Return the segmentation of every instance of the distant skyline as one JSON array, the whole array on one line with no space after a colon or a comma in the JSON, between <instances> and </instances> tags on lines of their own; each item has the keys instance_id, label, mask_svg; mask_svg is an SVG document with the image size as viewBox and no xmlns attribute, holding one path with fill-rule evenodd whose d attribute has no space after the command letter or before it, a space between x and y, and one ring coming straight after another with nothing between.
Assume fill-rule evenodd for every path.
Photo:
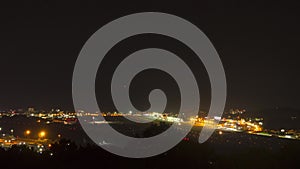
<instances>
[{"instance_id":1,"label":"distant skyline","mask_svg":"<svg viewBox=\"0 0 300 169\"><path fill-rule=\"evenodd\" d=\"M258 3L231 1L227 3L207 2L200 4L185 4L155 3L146 5L140 4L129 4L119 5L83 3L76 2L72 3L55 2L51 3L26 3L1 5L0 10L0 44L1 48L0 57L0 109L35 107L39 109L59 108L73 110L72 97L72 73L79 52L88 38L103 25L115 19L128 14L147 11L156 11L170 13L182 17L196 25L207 35L217 50L222 61L226 73L228 90L226 109L233 108L244 108L248 110L257 110L266 108L285 107L300 109L300 81L299 76L300 70L298 66L300 54L299 48L300 28L299 15L300 17L299 3L289 4L284 4L272 2ZM209 85L205 76L205 70L199 64L198 72L201 77L202 90L201 105L205 111L209 106ZM133 40L127 47L140 46L140 41L149 45L153 43L159 45L155 36L149 41L138 39ZM177 51L175 43L162 44ZM98 96L104 91L96 89ZM121 48L115 54L122 55ZM163 82L160 87L168 87ZM95 83L98 84L101 78Z\"/></svg>"}]
</instances>

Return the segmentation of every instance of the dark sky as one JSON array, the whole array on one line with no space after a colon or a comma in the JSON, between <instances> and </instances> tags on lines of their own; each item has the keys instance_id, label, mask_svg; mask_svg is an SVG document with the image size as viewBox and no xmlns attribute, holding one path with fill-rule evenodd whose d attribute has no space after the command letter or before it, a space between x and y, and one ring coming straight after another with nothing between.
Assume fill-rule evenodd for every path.
<instances>
[{"instance_id":1,"label":"dark sky","mask_svg":"<svg viewBox=\"0 0 300 169\"><path fill-rule=\"evenodd\" d=\"M237 1L204 1L200 3L194 3L184 2L180 4L145 1L138 3L132 2L125 4L89 3L77 1L64 2L44 1L25 1L21 3L0 5L0 83L0 109L36 107L46 109L57 107L72 110L72 75L75 62L80 50L88 38L97 30L110 21L125 15L138 12L155 11L170 13L182 17L196 25L204 32L213 43L219 54L224 66L228 83L227 109L233 107L240 107L252 110L257 110L262 108L283 107L300 108L300 81L299 77L300 71L299 65L300 19L299 3L282 3L255 1ZM203 108L209 107L209 96L203 98ZM156 43L152 39L148 42Z\"/></svg>"}]
</instances>

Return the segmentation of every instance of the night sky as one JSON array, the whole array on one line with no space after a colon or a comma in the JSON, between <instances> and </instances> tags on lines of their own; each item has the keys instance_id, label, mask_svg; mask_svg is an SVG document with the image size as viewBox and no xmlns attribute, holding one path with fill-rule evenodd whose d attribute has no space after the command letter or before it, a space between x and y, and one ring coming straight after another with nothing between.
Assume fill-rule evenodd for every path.
<instances>
[{"instance_id":1,"label":"night sky","mask_svg":"<svg viewBox=\"0 0 300 169\"><path fill-rule=\"evenodd\" d=\"M77 1L64 2L44 1L25 1L21 3L0 5L0 85L0 109L21 108L33 107L45 109L56 107L72 110L72 75L74 66L79 53L86 40L96 31L107 23L122 16L138 12L156 11L170 13L181 17L198 26L208 37L214 45L220 56L225 70L228 84L228 94L226 108L239 107L251 110L258 110L263 108L286 107L300 109L300 81L299 76L300 72L299 63L300 52L299 48L300 36L300 19L299 3L287 3L283 4L274 2L248 1L241 2L235 1L191 3L185 2L181 4L161 3L152 1L136 3L132 2L125 4L89 3ZM201 106L206 110L209 106L209 82L203 82L203 94ZM156 37L141 37L131 41L131 48L143 42L149 45L158 41ZM202 78L206 79L204 70L199 63L199 72L204 72ZM160 87L164 88L170 80L166 79ZM123 54L122 49L115 51L118 56ZM101 95L101 89L97 90L97 96Z\"/></svg>"}]
</instances>

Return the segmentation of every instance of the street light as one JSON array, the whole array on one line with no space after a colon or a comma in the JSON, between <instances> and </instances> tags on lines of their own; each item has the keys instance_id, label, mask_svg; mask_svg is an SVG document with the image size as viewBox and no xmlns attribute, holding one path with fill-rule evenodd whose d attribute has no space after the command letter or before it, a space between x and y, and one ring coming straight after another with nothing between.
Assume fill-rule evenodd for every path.
<instances>
[{"instance_id":1,"label":"street light","mask_svg":"<svg viewBox=\"0 0 300 169\"><path fill-rule=\"evenodd\" d=\"M32 132L30 130L26 130L25 134L26 132L26 135L28 135Z\"/></svg>"},{"instance_id":2,"label":"street light","mask_svg":"<svg viewBox=\"0 0 300 169\"><path fill-rule=\"evenodd\" d=\"M30 130L26 130L25 132L25 136L28 137L31 133L31 131Z\"/></svg>"},{"instance_id":3,"label":"street light","mask_svg":"<svg viewBox=\"0 0 300 169\"><path fill-rule=\"evenodd\" d=\"M39 133L39 137L43 139L46 135L45 131L42 131Z\"/></svg>"}]
</instances>

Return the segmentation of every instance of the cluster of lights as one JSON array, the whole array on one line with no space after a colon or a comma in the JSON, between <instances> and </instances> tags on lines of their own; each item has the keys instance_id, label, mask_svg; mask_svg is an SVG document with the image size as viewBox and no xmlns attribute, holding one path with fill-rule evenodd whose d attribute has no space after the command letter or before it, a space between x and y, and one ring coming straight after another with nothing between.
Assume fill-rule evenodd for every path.
<instances>
[{"instance_id":1,"label":"cluster of lights","mask_svg":"<svg viewBox=\"0 0 300 169\"><path fill-rule=\"evenodd\" d=\"M19 142L19 145L26 145L26 142Z\"/></svg>"},{"instance_id":2,"label":"cluster of lights","mask_svg":"<svg viewBox=\"0 0 300 169\"><path fill-rule=\"evenodd\" d=\"M42 145L38 145L37 148L38 149L37 152L41 154L42 154L44 150L44 146Z\"/></svg>"},{"instance_id":3,"label":"cluster of lights","mask_svg":"<svg viewBox=\"0 0 300 169\"><path fill-rule=\"evenodd\" d=\"M52 144L42 145L44 144L39 143L40 141L44 142L47 134L46 131L41 130L37 135L39 140L39 141L36 142L35 151L36 152L40 154L42 154L44 153L46 149L50 149L52 146ZM28 140L29 142L26 141L26 139L20 139L20 141L16 140L15 137L11 136L9 138L5 139L3 139L3 141L0 145L0 146L5 147L10 147L13 145L25 146L25 145L30 147L31 145L30 140ZM32 131L28 129L24 131L24 136L28 137L29 136L32 134ZM53 153L51 152L48 154L51 156L53 156ZM10 131L13 135L14 130L12 129ZM2 136L4 137L6 136L3 132ZM0 126L0 131L2 131L2 129ZM60 133L58 136L59 137L61 137Z\"/></svg>"}]
</instances>

